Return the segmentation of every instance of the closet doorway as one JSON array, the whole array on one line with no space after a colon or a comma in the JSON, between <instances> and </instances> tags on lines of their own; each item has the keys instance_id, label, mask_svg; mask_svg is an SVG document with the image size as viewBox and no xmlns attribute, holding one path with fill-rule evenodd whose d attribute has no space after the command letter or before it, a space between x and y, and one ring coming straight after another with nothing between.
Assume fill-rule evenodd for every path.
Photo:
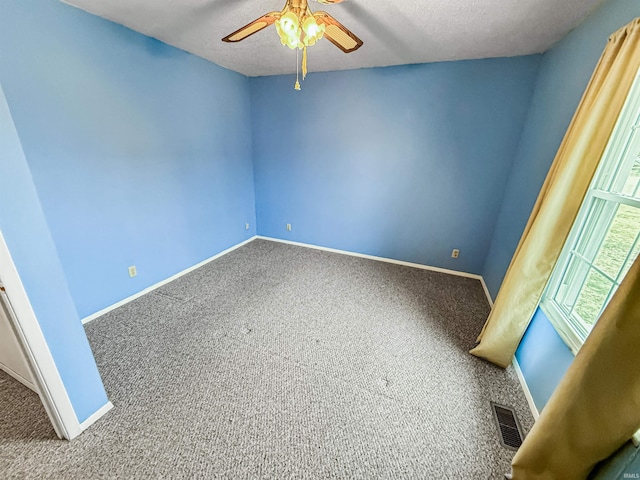
<instances>
[{"instance_id":1,"label":"closet doorway","mask_svg":"<svg viewBox=\"0 0 640 480\"><path fill-rule=\"evenodd\" d=\"M28 388L37 395L47 417L58 437L70 439L80 433L77 420L70 404L52 357L10 254L8 247L0 231L0 368L4 385L12 389ZM22 395L14 396L11 398L35 398L24 390ZM23 385L15 385L14 379ZM0 415L6 414L0 410Z\"/></svg>"},{"instance_id":2,"label":"closet doorway","mask_svg":"<svg viewBox=\"0 0 640 480\"><path fill-rule=\"evenodd\" d=\"M21 343L14 330L13 324L15 315L7 297L4 285L0 281L0 369L39 395L38 389L35 384L29 363L22 347Z\"/></svg>"}]
</instances>

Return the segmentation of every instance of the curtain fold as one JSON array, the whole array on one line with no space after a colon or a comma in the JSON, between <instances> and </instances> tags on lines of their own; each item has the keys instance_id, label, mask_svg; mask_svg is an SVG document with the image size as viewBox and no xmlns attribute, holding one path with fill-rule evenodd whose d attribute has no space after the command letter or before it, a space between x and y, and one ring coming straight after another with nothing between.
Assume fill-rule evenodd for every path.
<instances>
[{"instance_id":1,"label":"curtain fold","mask_svg":"<svg viewBox=\"0 0 640 480\"><path fill-rule=\"evenodd\" d=\"M491 313L478 339L479 343L470 353L503 367L508 366L538 304L549 277L570 231L638 70L640 63L640 17L611 36L566 133L545 181L511 262Z\"/></svg>"},{"instance_id":2,"label":"curtain fold","mask_svg":"<svg viewBox=\"0 0 640 480\"><path fill-rule=\"evenodd\" d=\"M585 479L597 462L607 458L627 442L640 426L640 368L638 364L640 348L640 257L638 257L608 305L527 437L513 459L512 466L513 480L561 480Z\"/></svg>"}]
</instances>

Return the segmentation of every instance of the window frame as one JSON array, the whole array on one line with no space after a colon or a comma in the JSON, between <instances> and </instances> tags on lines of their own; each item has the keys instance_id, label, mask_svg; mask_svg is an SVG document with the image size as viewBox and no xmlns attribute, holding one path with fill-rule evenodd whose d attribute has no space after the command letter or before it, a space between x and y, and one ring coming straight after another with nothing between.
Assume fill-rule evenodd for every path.
<instances>
[{"instance_id":1,"label":"window frame","mask_svg":"<svg viewBox=\"0 0 640 480\"><path fill-rule=\"evenodd\" d=\"M573 258L582 254L577 251L588 241L588 251L598 253L620 204L640 208L640 200L609 191L619 186L623 179L617 174L626 166L635 164L636 156L626 155L629 150L640 152L640 69L625 102L589 188L541 298L540 307L565 343L575 356L590 333L577 318L573 318L575 302L569 313L553 299L558 293L563 280L571 268L584 268L586 271L577 292L572 292L577 300L592 268L605 276L613 285L610 289L604 304L606 306L621 280L621 273L634 249L633 245L630 251L615 279L594 265L597 259L597 255L590 255L593 259L583 258L577 261ZM574 262L579 262L577 267Z\"/></svg>"}]
</instances>

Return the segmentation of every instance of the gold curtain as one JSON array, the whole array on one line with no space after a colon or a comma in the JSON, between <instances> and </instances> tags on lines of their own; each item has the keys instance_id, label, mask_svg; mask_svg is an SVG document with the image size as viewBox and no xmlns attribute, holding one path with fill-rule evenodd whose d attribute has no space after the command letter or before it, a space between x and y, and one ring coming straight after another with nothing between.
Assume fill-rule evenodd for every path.
<instances>
[{"instance_id":1,"label":"gold curtain","mask_svg":"<svg viewBox=\"0 0 640 480\"><path fill-rule=\"evenodd\" d=\"M571 228L625 101L640 65L640 17L611 36L563 140L545 181L511 262L491 313L478 339L480 343L470 353L504 367L509 364L538 304L545 286Z\"/></svg>"},{"instance_id":2,"label":"gold curtain","mask_svg":"<svg viewBox=\"0 0 640 480\"><path fill-rule=\"evenodd\" d=\"M638 354L640 350L640 257L638 257L589 336L514 458L512 464L514 480L562 480L585 479L597 462L607 458L625 443L640 426L640 368L638 364Z\"/></svg>"}]
</instances>

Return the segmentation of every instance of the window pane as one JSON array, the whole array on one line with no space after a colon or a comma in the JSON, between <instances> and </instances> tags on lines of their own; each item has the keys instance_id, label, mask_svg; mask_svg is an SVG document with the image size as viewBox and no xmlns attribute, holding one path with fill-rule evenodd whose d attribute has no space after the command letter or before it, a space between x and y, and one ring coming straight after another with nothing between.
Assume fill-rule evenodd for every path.
<instances>
[{"instance_id":1,"label":"window pane","mask_svg":"<svg viewBox=\"0 0 640 480\"><path fill-rule=\"evenodd\" d=\"M623 269L621 277L622 278L625 276L631 267L631 266L640 253L640 238L636 238L636 243L633 249L631 254L628 259Z\"/></svg>"},{"instance_id":2,"label":"window pane","mask_svg":"<svg viewBox=\"0 0 640 480\"><path fill-rule=\"evenodd\" d=\"M625 205L619 205L615 215L606 233L593 264L615 280L636 240L637 235L640 230L640 209Z\"/></svg>"},{"instance_id":3,"label":"window pane","mask_svg":"<svg viewBox=\"0 0 640 480\"><path fill-rule=\"evenodd\" d=\"M622 190L622 194L636 198L640 198L640 159L636 158L625 184Z\"/></svg>"},{"instance_id":4,"label":"window pane","mask_svg":"<svg viewBox=\"0 0 640 480\"><path fill-rule=\"evenodd\" d=\"M613 283L594 269L590 270L583 288L575 305L575 312L579 315L589 331L598 318L600 312L606 300L613 285Z\"/></svg>"},{"instance_id":5,"label":"window pane","mask_svg":"<svg viewBox=\"0 0 640 480\"><path fill-rule=\"evenodd\" d=\"M589 270L590 265L577 256L572 254L565 272L556 292L554 299L557 305L564 310L568 316L573 308Z\"/></svg>"}]
</instances>

